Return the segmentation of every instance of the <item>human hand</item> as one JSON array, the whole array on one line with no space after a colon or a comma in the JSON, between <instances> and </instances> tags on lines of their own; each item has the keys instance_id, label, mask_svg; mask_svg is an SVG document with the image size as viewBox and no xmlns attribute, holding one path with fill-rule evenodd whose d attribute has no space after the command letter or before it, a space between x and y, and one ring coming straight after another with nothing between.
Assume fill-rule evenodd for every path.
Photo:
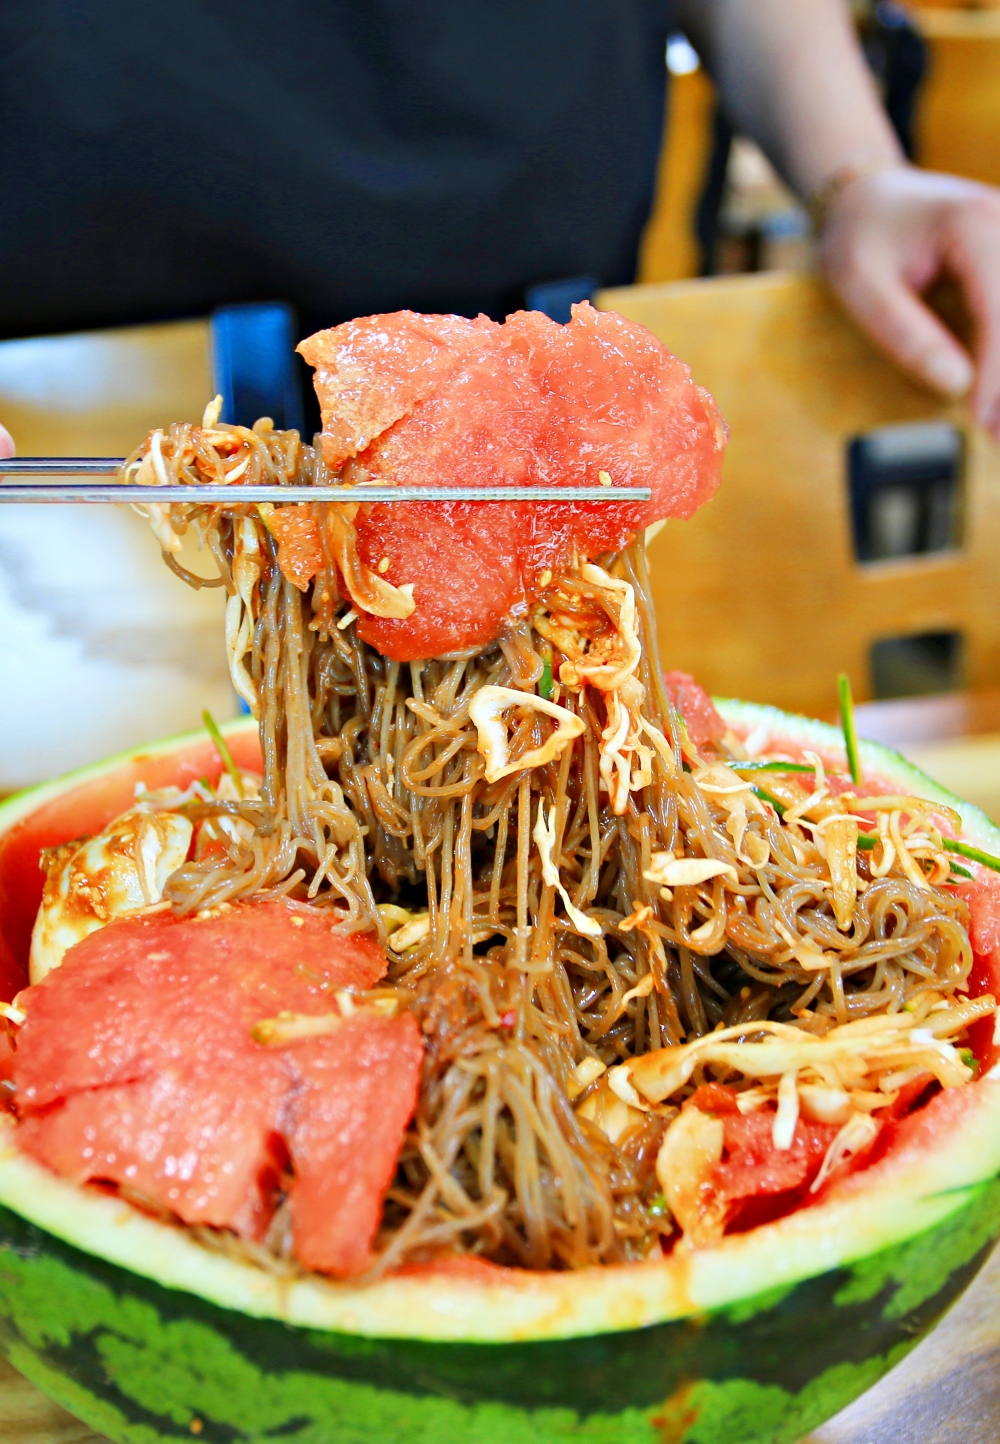
<instances>
[{"instance_id":1,"label":"human hand","mask_svg":"<svg viewBox=\"0 0 1000 1444\"><path fill-rule=\"evenodd\" d=\"M973 388L973 406L978 420L1000 440L1000 190L967 180L900 165L855 178L843 186L828 208L819 240L820 266L850 313L877 344L909 372L942 395L958 397ZM956 278L976 326L975 362L921 298L921 293L943 272Z\"/></svg>"},{"instance_id":2,"label":"human hand","mask_svg":"<svg viewBox=\"0 0 1000 1444\"><path fill-rule=\"evenodd\" d=\"M0 425L0 459L12 457L15 453L15 445L13 440L10 435L2 425Z\"/></svg>"}]
</instances>

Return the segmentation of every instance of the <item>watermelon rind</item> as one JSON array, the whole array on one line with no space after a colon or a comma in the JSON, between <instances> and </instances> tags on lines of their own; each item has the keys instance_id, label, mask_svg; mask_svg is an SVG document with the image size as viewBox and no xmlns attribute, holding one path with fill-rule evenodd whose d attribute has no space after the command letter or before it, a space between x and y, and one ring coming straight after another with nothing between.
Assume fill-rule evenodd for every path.
<instances>
[{"instance_id":1,"label":"watermelon rind","mask_svg":"<svg viewBox=\"0 0 1000 1444\"><path fill-rule=\"evenodd\" d=\"M207 736L203 729L174 735L140 747L127 749L108 758L84 765L56 778L13 793L0 802L0 835L6 833L18 822L73 789L94 782L130 764L141 764L148 759L158 759L205 741ZM256 733L259 724L249 716L241 716L217 725L223 736L231 739Z\"/></svg>"},{"instance_id":2,"label":"watermelon rind","mask_svg":"<svg viewBox=\"0 0 1000 1444\"><path fill-rule=\"evenodd\" d=\"M289 1438L299 1444L437 1444L443 1440L535 1444L578 1439L600 1444L790 1444L872 1384L926 1332L979 1267L1000 1228L1000 1082L986 1080L935 1099L920 1138L835 1189L826 1202L708 1248L640 1264L560 1273L499 1270L414 1271L362 1287L306 1276L281 1277L195 1243L185 1231L147 1217L107 1194L75 1188L17 1152L9 1126L0 1133L0 1344L16 1367L94 1428L125 1444L198 1437L224 1444ZM843 765L843 742L837 729L761 706L728 701L718 704L729 724L755 736L762 750L810 747ZM960 812L968 839L1000 854L1000 832L983 813L947 793L896 753L873 743L861 743L863 767L903 791L943 801ZM185 736L90 767L0 805L0 834L40 806L129 762L189 745ZM229 734L253 727L249 719L227 727Z\"/></svg>"}]
</instances>

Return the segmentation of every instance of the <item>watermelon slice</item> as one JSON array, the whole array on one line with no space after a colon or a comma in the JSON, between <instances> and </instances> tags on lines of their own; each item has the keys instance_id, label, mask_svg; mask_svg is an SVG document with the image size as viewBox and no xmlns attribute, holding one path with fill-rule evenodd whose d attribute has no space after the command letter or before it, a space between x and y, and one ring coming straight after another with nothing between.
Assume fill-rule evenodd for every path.
<instances>
[{"instance_id":1,"label":"watermelon slice","mask_svg":"<svg viewBox=\"0 0 1000 1444\"><path fill-rule=\"evenodd\" d=\"M730 1231L742 1231L771 1217L780 1217L798 1202L807 1201L807 1187L817 1176L828 1148L838 1131L836 1127L799 1118L790 1148L778 1151L773 1142L774 1113L763 1112L744 1116L735 1113L724 1116L725 1158L717 1167L713 1181L721 1198L740 1207L731 1210L728 1225Z\"/></svg>"},{"instance_id":2,"label":"watermelon slice","mask_svg":"<svg viewBox=\"0 0 1000 1444\"><path fill-rule=\"evenodd\" d=\"M665 674L664 679L669 696L680 713L686 725L689 737L696 747L722 739L727 731L726 726L705 689L689 674L679 671L670 671Z\"/></svg>"},{"instance_id":3,"label":"watermelon slice","mask_svg":"<svg viewBox=\"0 0 1000 1444\"><path fill-rule=\"evenodd\" d=\"M1000 1227L1000 1080L986 1076L996 1052L990 1049L973 1084L942 1091L895 1127L890 1143L870 1165L836 1181L813 1206L723 1237L718 1243L637 1264L546 1273L500 1268L467 1258L398 1272L369 1283L283 1276L203 1247L195 1238L106 1194L57 1176L17 1147L14 1122L0 1113L0 1346L24 1373L116 1444L172 1444L195 1435L211 1444L264 1444L279 1437L304 1444L318 1440L503 1440L516 1444L674 1440L678 1444L792 1444L872 1384L924 1335L980 1268ZM103 826L128 804L135 779L160 786L185 776L204 735L144 749L11 800L0 807L0 919L20 973L27 957L27 930L20 909L30 848ZM835 729L757 705L718 702L725 725L787 755L810 748L844 768L842 740ZM862 741L864 774L882 777L899 792L935 798L960 810L965 839L1000 854L1000 830L890 751ZM1000 955L984 909L973 992L1000 990ZM248 754L256 729L250 719L224 728L231 745Z\"/></svg>"},{"instance_id":4,"label":"watermelon slice","mask_svg":"<svg viewBox=\"0 0 1000 1444\"><path fill-rule=\"evenodd\" d=\"M305 1267L345 1277L362 1272L370 1261L370 1245L381 1217L382 1197L395 1169L405 1127L415 1107L423 1050L417 1025L410 1014L396 1020L374 1019L356 1014L345 1022L333 1046L328 1038L299 1041L285 1050L299 1080L288 1101L288 1133L296 1177L293 1199L294 1255Z\"/></svg>"},{"instance_id":5,"label":"watermelon slice","mask_svg":"<svg viewBox=\"0 0 1000 1444\"><path fill-rule=\"evenodd\" d=\"M651 486L650 503L419 503L363 506L356 520L359 557L394 585L413 584L414 613L404 620L359 616L358 633L393 660L408 661L490 642L511 612L537 594L539 573L625 545L636 532L659 518L690 516L718 485L726 427L708 393L694 384L688 369L640 325L582 303L565 327L536 312L517 312L504 323L401 312L347 323L302 341L299 350L314 367L324 422L323 451L334 468L353 457L367 479L391 485L460 485L475 488L509 484L598 484ZM300 531L282 569L302 586L304 545ZM283 550L285 522L277 526Z\"/></svg>"},{"instance_id":6,"label":"watermelon slice","mask_svg":"<svg viewBox=\"0 0 1000 1444\"><path fill-rule=\"evenodd\" d=\"M59 1174L78 1180L112 1180L191 1223L230 1228L243 1237L261 1239L272 1219L279 1190L290 1188L293 1230L307 1266L346 1275L366 1268L381 1205L415 1101L423 1050L413 1018L392 1019L358 1011L325 1034L270 1048L252 1040L251 1028L281 1013L331 1015L336 989L368 989L385 971L385 959L373 941L332 932L333 922L315 910L272 901L235 907L211 917L178 921L164 915L112 923L69 949L61 967L18 997L28 1019L19 1032L13 1070L24 1149ZM281 1177L290 1161L293 1181Z\"/></svg>"},{"instance_id":7,"label":"watermelon slice","mask_svg":"<svg viewBox=\"0 0 1000 1444\"><path fill-rule=\"evenodd\" d=\"M773 1140L774 1113L770 1110L740 1114L735 1090L717 1083L698 1086L687 1105L722 1119L724 1132L724 1157L713 1169L711 1180L714 1195L726 1204L792 1193L812 1181L818 1173L829 1145L837 1133L837 1126L817 1123L800 1116L797 1120L790 1148L778 1149ZM730 1212L730 1222L739 1220L739 1210Z\"/></svg>"}]
</instances>

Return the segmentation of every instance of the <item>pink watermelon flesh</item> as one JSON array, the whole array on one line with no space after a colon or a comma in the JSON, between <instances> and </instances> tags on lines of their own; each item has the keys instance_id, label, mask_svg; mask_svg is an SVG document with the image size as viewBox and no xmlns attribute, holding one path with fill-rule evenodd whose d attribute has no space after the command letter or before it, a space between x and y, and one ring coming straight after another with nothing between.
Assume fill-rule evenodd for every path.
<instances>
[{"instance_id":1,"label":"pink watermelon flesh","mask_svg":"<svg viewBox=\"0 0 1000 1444\"><path fill-rule=\"evenodd\" d=\"M671 671L664 674L664 680L669 696L685 722L690 739L697 748L709 742L721 740L726 734L726 725L703 687L689 674L679 671Z\"/></svg>"},{"instance_id":2,"label":"pink watermelon flesh","mask_svg":"<svg viewBox=\"0 0 1000 1444\"><path fill-rule=\"evenodd\" d=\"M328 419L324 417L323 455L330 466L338 467L361 451L435 389L458 364L468 322L459 317L423 315L409 311L364 317L305 339L297 349L316 370L316 389L337 399ZM372 374L378 375L378 386L372 386Z\"/></svg>"},{"instance_id":3,"label":"pink watermelon flesh","mask_svg":"<svg viewBox=\"0 0 1000 1444\"><path fill-rule=\"evenodd\" d=\"M346 1276L362 1271L369 1263L371 1242L380 1220L382 1197L395 1168L404 1129L415 1106L423 1050L416 1022L410 1015L395 1021L366 1019L356 1015L346 1022L334 1049L323 1038L299 1042L287 1050L304 1085L291 1095L287 1111L297 1178L293 1214L295 1256L307 1267Z\"/></svg>"},{"instance_id":4,"label":"pink watermelon flesh","mask_svg":"<svg viewBox=\"0 0 1000 1444\"><path fill-rule=\"evenodd\" d=\"M512 611L536 595L538 573L623 546L654 519L688 516L716 491L726 431L711 396L692 382L689 370L643 327L584 303L574 307L571 323L563 327L537 312L518 312L501 325L482 317L422 316L404 312L347 323L307 339L299 349L317 369L316 383L324 419L324 455L336 467L352 454L372 480L399 485L421 485L598 484L602 471L617 485L650 485L651 502L377 504L362 508L356 521L361 559L374 570L387 557L386 580L414 585L415 612L405 620L359 615L358 633L393 660L412 660L493 641ZM438 338L441 350L430 350L430 336Z\"/></svg>"},{"instance_id":5,"label":"pink watermelon flesh","mask_svg":"<svg viewBox=\"0 0 1000 1444\"><path fill-rule=\"evenodd\" d=\"M963 884L954 889L967 899L970 913L969 929L974 955L973 969L969 979L969 995L974 998L989 992L1000 998L1000 876L980 866L976 881ZM1000 1045L995 1040L995 1026L993 1017L986 1017L973 1024L968 1031L968 1044L982 1065L982 1071L986 1072L1000 1060Z\"/></svg>"},{"instance_id":6,"label":"pink watermelon flesh","mask_svg":"<svg viewBox=\"0 0 1000 1444\"><path fill-rule=\"evenodd\" d=\"M283 1160L272 1123L288 1084L271 1070L256 1070L230 1048L221 1047L217 1059L226 1076L209 1077L189 1061L159 1066L155 1075L124 1084L99 1087L71 1093L44 1114L26 1113L20 1128L20 1147L57 1173L79 1183L103 1179L131 1188L136 1194L171 1211L187 1223L229 1228L244 1238L261 1239L271 1218ZM22 1076L15 1060L15 1083Z\"/></svg>"},{"instance_id":7,"label":"pink watermelon flesh","mask_svg":"<svg viewBox=\"0 0 1000 1444\"><path fill-rule=\"evenodd\" d=\"M266 1233L289 1161L293 1234L309 1267L346 1275L364 1270L408 1119L415 1105L423 1052L413 1018L389 1019L358 1012L329 1034L280 1047L262 1047L249 1036L253 1024L284 1011L319 1015L337 1011L332 990L370 988L386 971L381 949L367 939L340 936L317 910L272 901L235 907L210 918L178 921L162 916L113 923L70 949L61 967L18 997L28 1016L19 1033L14 1065L22 1147L54 1171L77 1181L105 1180L126 1186L189 1223L225 1227L254 1240Z\"/></svg>"},{"instance_id":8,"label":"pink watermelon flesh","mask_svg":"<svg viewBox=\"0 0 1000 1444\"><path fill-rule=\"evenodd\" d=\"M722 1119L724 1135L723 1157L711 1170L710 1180L713 1199L727 1207L726 1232L739 1232L818 1200L807 1189L820 1171L827 1149L839 1130L837 1126L818 1123L799 1116L790 1147L778 1150L773 1141L774 1113L770 1108L744 1115L739 1112L736 1090L726 1085L711 1083L699 1085L686 1106ZM837 1170L838 1178L869 1161L869 1154L855 1155L848 1165Z\"/></svg>"},{"instance_id":9,"label":"pink watermelon flesh","mask_svg":"<svg viewBox=\"0 0 1000 1444\"><path fill-rule=\"evenodd\" d=\"M199 929L192 959L214 963L237 948L263 990L251 1021L285 1008L327 1012L331 987L370 987L384 972L383 956L370 941L336 938L336 955L323 917L302 908L308 927L292 929L285 904L256 904L219 915L223 946L208 921L174 924L162 918L112 926L73 950L62 972L19 996L32 1007L14 1054L0 1034L0 1077L11 1078L20 1066L21 1140L29 1151L66 1177L119 1180L194 1222L227 1223L248 1237L260 1237L272 1214L274 1189L295 1145L293 1228L296 1255L310 1267L346 1275L364 1268L406 1119L396 1120L413 1103L395 1091L399 1066L419 1069L419 1040L373 1018L340 1030L341 1049L332 1055L324 1038L274 1050L240 1046L231 1048L232 1019L223 1012L217 1035L194 1028L183 1005L161 1009L172 987L156 987L155 969L146 969L157 998L143 1009L142 987L116 986L134 950L123 944L79 967L98 938L115 939L122 929ZM27 929L38 899L24 884L37 870L38 847L101 828L133 794L132 764L47 803L0 840L0 884L12 884L2 916L7 924L21 901ZM733 1134L716 1185L740 1204L739 1230L788 1211L790 1191L803 1187L799 1155L775 1159L765 1139ZM928 1146L978 1104L976 1087L941 1092L927 1102L911 1097L882 1130L873 1161L852 1176L832 1182L834 1193L864 1185L865 1176L894 1166L907 1152ZM976 881L955 888L969 900L975 963L968 994L1000 993L1000 877L979 868ZM208 769L205 758L183 754L140 761L146 785L182 784ZM716 713L700 687L684 674L672 673L666 681L691 730L702 721L714 732ZM985 1073L998 1059L991 1016L972 1026L969 1042ZM258 1070L259 1055L290 1058L301 1100L288 1088L288 1074ZM170 1066L203 1050L207 1040L219 1061L207 1083L197 1063ZM801 756L802 739L777 729L767 745L784 755ZM295 932L295 988L284 989L288 959L279 962L290 930ZM254 734L234 739L244 766L259 766ZM112 983L118 1021L105 1028L105 987ZM461 1260L427 1267L495 1270L496 1266ZM160 951L146 930L136 956ZM815 1171L816 1141L809 1138L807 1180ZM357 1089L358 1112L346 1087L328 1087L334 1077ZM27 943L18 934L16 963L20 974ZM63 998L51 991L59 977L72 983ZM708 1096L698 1101L710 1111L730 1112ZM169 1149L183 1167L158 1167ZM898 785L872 775L871 787L892 790ZM254 1067L239 1072L248 1052ZM761 1164L767 1175L750 1178Z\"/></svg>"},{"instance_id":10,"label":"pink watermelon flesh","mask_svg":"<svg viewBox=\"0 0 1000 1444\"><path fill-rule=\"evenodd\" d=\"M214 786L224 769L212 738L208 734L147 753L136 752L105 771L64 786L0 834L0 1000L8 1002L28 983L28 959L31 936L42 894L44 876L39 861L41 850L102 831L109 822L134 805L138 783L151 790L173 785L184 791L196 779L205 778ZM229 733L229 747L238 767L259 773L263 767L257 728Z\"/></svg>"}]
</instances>

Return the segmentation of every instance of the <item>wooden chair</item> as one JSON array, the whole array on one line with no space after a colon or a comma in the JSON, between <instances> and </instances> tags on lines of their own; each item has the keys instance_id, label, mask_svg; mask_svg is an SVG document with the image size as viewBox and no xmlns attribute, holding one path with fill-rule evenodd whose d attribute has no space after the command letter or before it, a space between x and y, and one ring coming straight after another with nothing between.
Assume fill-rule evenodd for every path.
<instances>
[{"instance_id":1,"label":"wooden chair","mask_svg":"<svg viewBox=\"0 0 1000 1444\"><path fill-rule=\"evenodd\" d=\"M226 718L237 710L227 673L222 632L222 595L218 589L193 592L166 571L146 522L126 508L0 506L0 626L5 637L0 672L0 793L157 737L199 725L202 707ZM199 416L213 393L209 322L203 321L0 342L0 417L25 455L124 455L153 427ZM212 571L197 554L190 562L195 570Z\"/></svg>"},{"instance_id":2,"label":"wooden chair","mask_svg":"<svg viewBox=\"0 0 1000 1444\"><path fill-rule=\"evenodd\" d=\"M926 0L912 13L929 50L929 68L919 96L916 127L917 158L920 165L1000 185L1000 0ZM653 208L641 242L637 279L646 285L696 277L702 265L694 219L711 153L715 90L703 67L670 77L666 119Z\"/></svg>"},{"instance_id":3,"label":"wooden chair","mask_svg":"<svg viewBox=\"0 0 1000 1444\"><path fill-rule=\"evenodd\" d=\"M912 12L929 50L929 66L918 103L916 131L917 157L920 165L1000 185L1000 6L993 4L987 7L927 6Z\"/></svg>"},{"instance_id":4,"label":"wooden chair","mask_svg":"<svg viewBox=\"0 0 1000 1444\"><path fill-rule=\"evenodd\" d=\"M597 302L645 325L691 365L695 379L713 392L732 431L719 495L689 522L670 522L649 548L664 664L694 673L712 692L767 702L816 716L834 712L836 673L847 671L859 701L870 696L869 649L879 639L955 629L964 637L964 682L977 689L1000 683L1000 451L958 408L938 401L909 381L860 334L816 278L797 274L770 273L604 291ZM965 430L964 543L961 550L862 566L854 560L845 452L851 439L880 426L925 419L952 419Z\"/></svg>"},{"instance_id":5,"label":"wooden chair","mask_svg":"<svg viewBox=\"0 0 1000 1444\"><path fill-rule=\"evenodd\" d=\"M715 106L715 89L702 66L670 77L663 143L660 155L653 209L643 234L637 274L642 283L657 283L695 277L701 269L701 254L694 224L712 148L712 129Z\"/></svg>"}]
</instances>

